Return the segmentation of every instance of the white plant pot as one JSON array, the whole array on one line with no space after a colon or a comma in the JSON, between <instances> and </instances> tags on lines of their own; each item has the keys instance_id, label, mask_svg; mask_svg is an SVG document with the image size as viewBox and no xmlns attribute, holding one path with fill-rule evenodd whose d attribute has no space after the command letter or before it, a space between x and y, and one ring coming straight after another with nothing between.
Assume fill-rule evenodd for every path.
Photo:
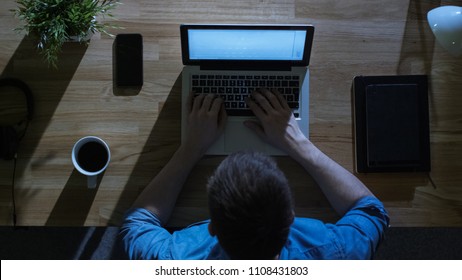
<instances>
[{"instance_id":1,"label":"white plant pot","mask_svg":"<svg viewBox=\"0 0 462 280\"><path fill-rule=\"evenodd\" d=\"M89 31L88 31L84 37L78 36L70 36L68 42L86 42L90 41L90 40L93 35L93 33Z\"/></svg>"}]
</instances>

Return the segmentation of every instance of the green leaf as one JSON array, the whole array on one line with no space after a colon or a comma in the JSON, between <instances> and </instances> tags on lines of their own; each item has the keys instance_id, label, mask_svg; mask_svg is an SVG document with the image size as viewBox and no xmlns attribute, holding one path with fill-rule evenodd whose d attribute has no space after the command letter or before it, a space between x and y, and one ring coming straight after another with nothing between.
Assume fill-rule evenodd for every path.
<instances>
[{"instance_id":1,"label":"green leaf","mask_svg":"<svg viewBox=\"0 0 462 280\"><path fill-rule=\"evenodd\" d=\"M87 31L96 32L112 35L107 30L107 28L119 28L115 25L111 24L102 24L95 18L102 15L103 19L105 15L112 18L113 16L109 11L115 9L121 2L114 0L16 0L17 8L10 10L22 23L22 25L14 29L19 32L25 32L29 34L36 34L38 39L37 47L43 55L48 64L56 67L58 58L63 42L67 40L70 35L79 35L83 36Z\"/></svg>"}]
</instances>

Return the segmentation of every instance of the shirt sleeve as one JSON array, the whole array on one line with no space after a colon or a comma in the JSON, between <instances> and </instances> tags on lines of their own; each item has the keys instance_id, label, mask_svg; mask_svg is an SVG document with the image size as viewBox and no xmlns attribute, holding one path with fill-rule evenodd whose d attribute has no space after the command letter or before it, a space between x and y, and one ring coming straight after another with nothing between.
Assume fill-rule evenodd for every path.
<instances>
[{"instance_id":1,"label":"shirt sleeve","mask_svg":"<svg viewBox=\"0 0 462 280\"><path fill-rule=\"evenodd\" d=\"M389 227L389 217L382 203L375 197L369 196L361 199L337 222L333 228L333 232L337 240L340 244L341 252L345 259L371 259L380 243L383 239L385 230Z\"/></svg>"},{"instance_id":2,"label":"shirt sleeve","mask_svg":"<svg viewBox=\"0 0 462 280\"><path fill-rule=\"evenodd\" d=\"M171 235L166 229L162 227L160 221L156 215L145 209L141 208L135 208L130 210L126 213L123 225L120 231L120 235L124 249L130 259L169 259L169 255L162 254L162 245L170 239Z\"/></svg>"},{"instance_id":3,"label":"shirt sleeve","mask_svg":"<svg viewBox=\"0 0 462 280\"><path fill-rule=\"evenodd\" d=\"M209 221L204 221L193 224L183 229L171 233L166 229L162 227L160 221L156 215L143 208L137 208L129 210L126 214L125 219L120 231L121 238L124 249L130 259L162 259L166 260L177 259L195 259L218 258L221 256L215 256L213 250L218 242L216 238L211 236L208 231L208 227Z\"/></svg>"}]
</instances>

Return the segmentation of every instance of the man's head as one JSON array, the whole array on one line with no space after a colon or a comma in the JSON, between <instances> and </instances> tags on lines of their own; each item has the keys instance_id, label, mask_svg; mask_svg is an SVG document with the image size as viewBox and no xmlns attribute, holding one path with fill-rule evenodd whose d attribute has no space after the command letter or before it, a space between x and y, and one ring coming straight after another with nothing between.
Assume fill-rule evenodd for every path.
<instances>
[{"instance_id":1,"label":"man's head","mask_svg":"<svg viewBox=\"0 0 462 280\"><path fill-rule=\"evenodd\" d=\"M211 219L211 233L216 234L220 244L232 259L270 259L276 257L286 242L294 216L292 197L287 179L272 159L264 155L256 153L235 153L226 158L218 167L214 174L210 179L207 186Z\"/></svg>"}]
</instances>

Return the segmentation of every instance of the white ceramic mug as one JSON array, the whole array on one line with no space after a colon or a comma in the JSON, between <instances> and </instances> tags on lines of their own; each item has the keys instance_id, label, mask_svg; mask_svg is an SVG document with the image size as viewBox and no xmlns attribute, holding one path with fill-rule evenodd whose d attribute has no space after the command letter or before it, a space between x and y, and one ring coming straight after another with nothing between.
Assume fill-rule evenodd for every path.
<instances>
[{"instance_id":1,"label":"white ceramic mug","mask_svg":"<svg viewBox=\"0 0 462 280\"><path fill-rule=\"evenodd\" d=\"M95 188L97 184L97 176L106 170L109 164L111 155L109 147L106 142L99 138L95 136L86 136L77 141L74 146L72 150L72 161L75 168L82 174L87 176L87 182L88 188Z\"/></svg>"},{"instance_id":2,"label":"white ceramic mug","mask_svg":"<svg viewBox=\"0 0 462 280\"><path fill-rule=\"evenodd\" d=\"M442 6L431 10L428 12L427 17L430 27L438 42L451 54L455 56L458 56L462 54L462 7L456 6Z\"/></svg>"}]
</instances>

